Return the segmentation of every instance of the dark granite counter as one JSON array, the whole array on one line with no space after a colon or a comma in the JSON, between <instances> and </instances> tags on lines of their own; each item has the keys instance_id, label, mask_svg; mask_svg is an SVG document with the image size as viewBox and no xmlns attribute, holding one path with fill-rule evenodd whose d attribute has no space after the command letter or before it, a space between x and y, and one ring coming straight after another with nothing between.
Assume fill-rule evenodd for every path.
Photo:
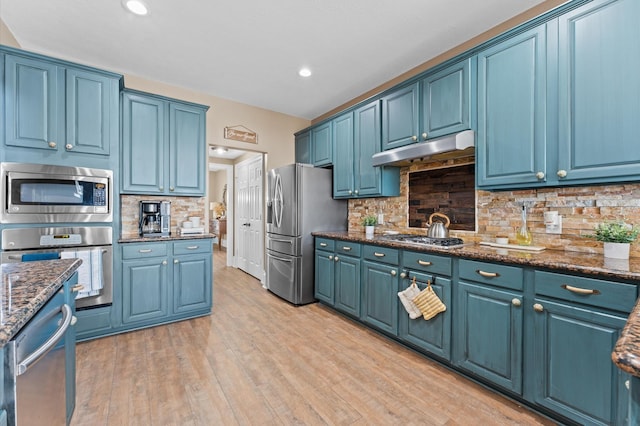
<instances>
[{"instance_id":1,"label":"dark granite counter","mask_svg":"<svg viewBox=\"0 0 640 426\"><path fill-rule=\"evenodd\" d=\"M37 312L62 286L80 266L82 261L78 259L63 259L59 260L36 261L24 263L13 263L0 265L0 271L2 278L2 286L0 290L1 303L0 308L0 347L5 345Z\"/></svg>"},{"instance_id":2,"label":"dark granite counter","mask_svg":"<svg viewBox=\"0 0 640 426\"><path fill-rule=\"evenodd\" d=\"M640 285L640 258L632 258L628 261L604 258L601 254L592 254L554 250L547 250L535 252L512 249L497 248L471 243L458 248L440 248L386 240L383 235L376 235L368 239L363 232L313 232L313 236L331 238L395 248L422 252L439 253L456 257L534 267L581 274L593 275L605 279L635 282Z\"/></svg>"},{"instance_id":3,"label":"dark granite counter","mask_svg":"<svg viewBox=\"0 0 640 426\"><path fill-rule=\"evenodd\" d=\"M184 240L203 239L211 239L216 237L216 234L206 233L204 234L177 235L173 235L166 237L141 237L137 235L126 236L122 236L118 241L120 243L129 243L152 242L163 242Z\"/></svg>"}]
</instances>

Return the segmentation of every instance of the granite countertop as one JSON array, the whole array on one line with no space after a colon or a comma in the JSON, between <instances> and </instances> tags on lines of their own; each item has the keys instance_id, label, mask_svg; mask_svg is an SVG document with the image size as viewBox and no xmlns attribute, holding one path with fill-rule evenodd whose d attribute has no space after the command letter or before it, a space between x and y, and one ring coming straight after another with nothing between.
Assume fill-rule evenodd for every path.
<instances>
[{"instance_id":1,"label":"granite countertop","mask_svg":"<svg viewBox=\"0 0 640 426\"><path fill-rule=\"evenodd\" d=\"M0 265L0 271L2 278L2 286L0 290L0 348L15 336L18 332L62 286L80 266L82 261L78 259L61 259L57 260L36 261L24 263L12 263Z\"/></svg>"},{"instance_id":2,"label":"granite countertop","mask_svg":"<svg viewBox=\"0 0 640 426\"><path fill-rule=\"evenodd\" d=\"M138 235L127 235L121 236L118 242L121 243L129 243L152 242L162 242L183 240L204 239L211 239L216 237L216 235L210 233L181 235L173 233L171 236L165 237L141 237Z\"/></svg>"},{"instance_id":3,"label":"granite countertop","mask_svg":"<svg viewBox=\"0 0 640 426\"><path fill-rule=\"evenodd\" d=\"M363 232L343 232L312 232L314 236L331 238L408 250L444 254L456 257L534 267L592 275L605 279L628 281L633 281L640 285L640 258L632 258L628 260L621 260L604 258L601 254L594 254L553 250L545 250L537 252L498 248L471 243L458 248L444 248L385 240L383 235L376 235L368 239Z\"/></svg>"}]
</instances>

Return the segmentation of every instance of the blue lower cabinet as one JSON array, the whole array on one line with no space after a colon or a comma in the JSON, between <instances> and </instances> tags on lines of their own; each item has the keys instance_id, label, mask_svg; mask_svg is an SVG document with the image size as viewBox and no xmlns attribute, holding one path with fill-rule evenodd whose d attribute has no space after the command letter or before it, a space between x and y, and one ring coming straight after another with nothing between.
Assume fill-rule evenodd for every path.
<instances>
[{"instance_id":1,"label":"blue lower cabinet","mask_svg":"<svg viewBox=\"0 0 640 426\"><path fill-rule=\"evenodd\" d=\"M398 277L398 267L396 266L368 261L363 261L362 266L362 294L361 317L363 321L383 331L396 336L398 332L398 306L397 299Z\"/></svg>"},{"instance_id":2,"label":"blue lower cabinet","mask_svg":"<svg viewBox=\"0 0 640 426\"><path fill-rule=\"evenodd\" d=\"M210 311L212 304L212 244L210 240L187 241L174 244L173 277L172 289L173 293L173 314L193 313L199 311ZM193 254L176 255L189 250Z\"/></svg>"},{"instance_id":3,"label":"blue lower cabinet","mask_svg":"<svg viewBox=\"0 0 640 426\"><path fill-rule=\"evenodd\" d=\"M398 334L400 339L410 344L448 361L451 359L451 318L453 310L451 280L447 278L433 276L411 271L406 273L406 278L400 281L399 291L403 291L410 285L412 278L416 277L416 284L421 291L425 289L427 281L431 281L432 288L438 297L448 309L427 321L422 317L411 319L398 298L399 320Z\"/></svg>"},{"instance_id":4,"label":"blue lower cabinet","mask_svg":"<svg viewBox=\"0 0 640 426\"><path fill-rule=\"evenodd\" d=\"M626 322L626 317L606 313L541 298L535 298L534 331L535 338L534 351L536 384L534 399L536 403L577 422L584 425L609 425L638 424L627 422L629 394L624 382L630 377L615 366L611 359L611 353L621 330Z\"/></svg>"},{"instance_id":5,"label":"blue lower cabinet","mask_svg":"<svg viewBox=\"0 0 640 426\"><path fill-rule=\"evenodd\" d=\"M101 307L78 311L76 314L78 321L75 327L76 331L77 340L83 340L102 336L110 333L112 326L111 316L112 314L112 306Z\"/></svg>"},{"instance_id":6,"label":"blue lower cabinet","mask_svg":"<svg viewBox=\"0 0 640 426\"><path fill-rule=\"evenodd\" d=\"M332 306L334 305L335 270L334 255L332 251L317 250L315 254L315 268L314 291L314 297L320 301Z\"/></svg>"},{"instance_id":7,"label":"blue lower cabinet","mask_svg":"<svg viewBox=\"0 0 640 426\"><path fill-rule=\"evenodd\" d=\"M523 350L523 334L524 330L522 302L522 294L479 284L460 281L457 286L456 323L455 329L456 343L454 353L454 363L460 367L490 381L496 385L518 394L522 394Z\"/></svg>"},{"instance_id":8,"label":"blue lower cabinet","mask_svg":"<svg viewBox=\"0 0 640 426\"><path fill-rule=\"evenodd\" d=\"M352 315L359 318L361 311L361 289L360 276L361 262L359 258L344 256L337 256L335 274L335 301L334 307L339 310Z\"/></svg>"},{"instance_id":9,"label":"blue lower cabinet","mask_svg":"<svg viewBox=\"0 0 640 426\"><path fill-rule=\"evenodd\" d=\"M122 320L124 324L165 318L168 314L168 263L167 258L156 258L123 262L123 278L122 282L123 290L123 316Z\"/></svg>"}]
</instances>

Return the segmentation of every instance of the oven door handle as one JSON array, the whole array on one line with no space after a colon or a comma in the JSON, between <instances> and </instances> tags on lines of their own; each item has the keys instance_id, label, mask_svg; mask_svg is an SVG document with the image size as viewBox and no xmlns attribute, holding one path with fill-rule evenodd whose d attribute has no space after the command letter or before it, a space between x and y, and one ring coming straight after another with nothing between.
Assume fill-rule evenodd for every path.
<instances>
[{"instance_id":1,"label":"oven door handle","mask_svg":"<svg viewBox=\"0 0 640 426\"><path fill-rule=\"evenodd\" d=\"M64 314L60 325L47 341L41 346L29 355L21 362L17 366L16 371L16 375L23 375L30 367L36 363L50 351L64 336L72 321L72 310L68 304L63 304L59 310Z\"/></svg>"}]
</instances>

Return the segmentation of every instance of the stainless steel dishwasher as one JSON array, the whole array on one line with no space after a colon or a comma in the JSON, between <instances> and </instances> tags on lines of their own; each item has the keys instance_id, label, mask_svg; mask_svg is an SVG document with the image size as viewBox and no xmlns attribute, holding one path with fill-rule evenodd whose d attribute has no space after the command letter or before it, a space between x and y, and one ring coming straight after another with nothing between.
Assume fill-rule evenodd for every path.
<instances>
[{"instance_id":1,"label":"stainless steel dishwasher","mask_svg":"<svg viewBox=\"0 0 640 426\"><path fill-rule=\"evenodd\" d=\"M14 412L8 411L9 423L21 426L52 425L66 425L65 375L65 354L64 339L72 320L72 308L66 303L62 289L44 306L6 346L6 359L13 385L10 389L5 389L5 397L14 399L15 404L7 404L8 407L16 407Z\"/></svg>"}]
</instances>

